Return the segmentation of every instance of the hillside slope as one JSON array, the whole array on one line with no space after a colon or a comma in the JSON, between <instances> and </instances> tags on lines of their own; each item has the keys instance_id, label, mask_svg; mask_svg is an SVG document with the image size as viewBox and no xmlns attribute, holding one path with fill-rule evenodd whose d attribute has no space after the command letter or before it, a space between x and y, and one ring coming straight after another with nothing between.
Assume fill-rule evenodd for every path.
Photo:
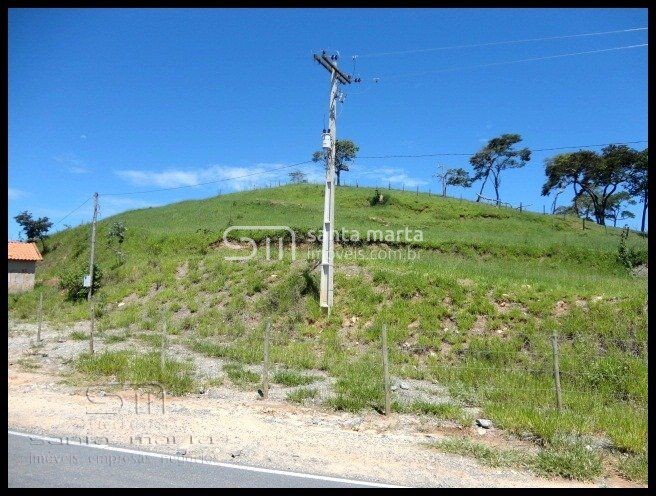
<instances>
[{"instance_id":1,"label":"hillside slope","mask_svg":"<svg viewBox=\"0 0 656 496\"><path fill-rule=\"evenodd\" d=\"M338 243L335 259L335 307L329 318L320 311L317 294L318 272L313 268L321 253L306 235L320 233L323 205L323 188L315 185L300 185L244 192L123 213L99 222L97 257L103 278L95 299L100 342L138 339L146 347L157 344L163 318L172 341L196 353L247 365L261 362L265 322L273 323L272 359L281 369L322 371L336 380L324 398L310 387L296 399L316 397L332 408L354 410L381 407L380 330L384 324L389 330L391 371L395 378L446 387L449 401L429 395L402 402L402 390L395 391L394 409L439 415L467 423L467 412L481 412L498 426L557 449L566 440L588 435L619 457L619 471L627 477L640 479L646 466L647 401L646 332L646 279L635 277L617 261L619 230L587 223L584 231L580 219L534 214L452 199L391 190L387 204L371 206L372 188L339 188L336 197L336 231L359 232L360 241ZM84 273L88 258L89 225L60 232L48 239L45 257L37 272L37 289L43 290L46 319L62 323L88 319L89 311L85 301L69 301L61 284ZM255 259L242 262L224 260L226 255L248 254L248 248L236 253L221 244L224 229L237 225L288 226L297 234L297 260L292 263L287 239L284 258L278 261L275 240L271 246L272 259L267 261L261 248ZM564 411L556 411L552 374L552 333L558 332ZM10 297L10 316L32 320L38 291ZM367 230L398 233L408 228L411 237L366 243ZM127 228L123 244L108 238L109 227L120 220ZM632 233L627 243L646 254L647 240ZM267 232L232 232L232 238L247 235L262 243ZM93 358L82 357L79 370L95 372ZM232 381L243 380L248 374L232 373Z\"/></svg>"}]
</instances>

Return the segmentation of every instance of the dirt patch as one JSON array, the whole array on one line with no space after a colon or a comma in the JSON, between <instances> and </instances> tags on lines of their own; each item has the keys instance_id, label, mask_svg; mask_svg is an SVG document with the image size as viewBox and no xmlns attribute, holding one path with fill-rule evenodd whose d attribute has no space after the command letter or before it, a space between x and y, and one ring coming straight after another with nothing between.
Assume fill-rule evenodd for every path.
<instances>
[{"instance_id":1,"label":"dirt patch","mask_svg":"<svg viewBox=\"0 0 656 496\"><path fill-rule=\"evenodd\" d=\"M639 277L648 277L648 265L646 264L642 264L633 268L631 272L634 276Z\"/></svg>"},{"instance_id":2,"label":"dirt patch","mask_svg":"<svg viewBox=\"0 0 656 496\"><path fill-rule=\"evenodd\" d=\"M475 335L482 334L486 332L487 322L487 317L483 315L478 315L470 331L470 333Z\"/></svg>"},{"instance_id":3,"label":"dirt patch","mask_svg":"<svg viewBox=\"0 0 656 496\"><path fill-rule=\"evenodd\" d=\"M178 280L182 279L187 276L189 268L188 260L183 263L176 270L175 276L176 280Z\"/></svg>"},{"instance_id":4,"label":"dirt patch","mask_svg":"<svg viewBox=\"0 0 656 496\"><path fill-rule=\"evenodd\" d=\"M553 311L553 315L556 317L561 317L565 315L569 312L570 306L565 302L561 300L556 303Z\"/></svg>"},{"instance_id":5,"label":"dirt patch","mask_svg":"<svg viewBox=\"0 0 656 496\"><path fill-rule=\"evenodd\" d=\"M172 318L175 321L180 321L192 315L192 313L190 309L185 305L186 306L183 306L175 312L173 313Z\"/></svg>"},{"instance_id":6,"label":"dirt patch","mask_svg":"<svg viewBox=\"0 0 656 496\"><path fill-rule=\"evenodd\" d=\"M55 278L48 279L43 282L44 285L51 287L59 287L60 279L59 277L53 277Z\"/></svg>"},{"instance_id":7,"label":"dirt patch","mask_svg":"<svg viewBox=\"0 0 656 496\"><path fill-rule=\"evenodd\" d=\"M131 293L131 294L124 298L117 306L121 307L121 306L130 304L139 301L139 296L135 293Z\"/></svg>"},{"instance_id":8,"label":"dirt patch","mask_svg":"<svg viewBox=\"0 0 656 496\"><path fill-rule=\"evenodd\" d=\"M457 326L454 320L450 317L444 317L441 322L443 331L448 332L457 330Z\"/></svg>"},{"instance_id":9,"label":"dirt patch","mask_svg":"<svg viewBox=\"0 0 656 496\"><path fill-rule=\"evenodd\" d=\"M353 277L362 276L369 284L373 283L373 277L371 273L365 268L361 266L352 264L350 265L337 266L336 271L345 275L348 277Z\"/></svg>"}]
</instances>

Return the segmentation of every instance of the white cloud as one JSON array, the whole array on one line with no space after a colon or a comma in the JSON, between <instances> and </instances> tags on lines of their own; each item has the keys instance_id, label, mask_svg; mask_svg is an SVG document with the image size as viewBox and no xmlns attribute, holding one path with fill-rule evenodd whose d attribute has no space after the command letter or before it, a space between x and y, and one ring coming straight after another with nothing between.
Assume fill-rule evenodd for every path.
<instances>
[{"instance_id":1,"label":"white cloud","mask_svg":"<svg viewBox=\"0 0 656 496\"><path fill-rule=\"evenodd\" d=\"M27 196L27 193L19 189L8 187L8 199L11 200L15 200Z\"/></svg>"},{"instance_id":2,"label":"white cloud","mask_svg":"<svg viewBox=\"0 0 656 496\"><path fill-rule=\"evenodd\" d=\"M161 172L130 170L120 170L115 172L120 177L135 185L155 185L159 187L167 187L190 186L200 183L197 172L169 171Z\"/></svg>"},{"instance_id":3,"label":"white cloud","mask_svg":"<svg viewBox=\"0 0 656 496\"><path fill-rule=\"evenodd\" d=\"M286 183L288 179L288 174L297 169L305 173L309 183L322 183L325 178L325 169L319 164L312 164L296 167L287 167L287 164L277 163L259 163L252 166L244 167L213 164L203 168L152 170L116 170L115 174L127 182L136 186L160 188L174 188L184 186L199 186L209 182L216 182L216 186L222 189L239 191L255 187L260 187L275 184L279 181ZM342 180L350 183L358 179L369 184L376 183L385 184L389 182L398 187L414 188L421 186L428 185L429 181L411 176L404 168L382 167L370 167L358 165L352 171L343 173Z\"/></svg>"},{"instance_id":4,"label":"white cloud","mask_svg":"<svg viewBox=\"0 0 656 496\"><path fill-rule=\"evenodd\" d=\"M376 167L368 168L361 168L353 173L353 177L362 177L383 184L389 183L393 185L404 186L407 188L414 188L428 184L430 182L419 178L410 176L405 170L404 168L382 167Z\"/></svg>"},{"instance_id":5,"label":"white cloud","mask_svg":"<svg viewBox=\"0 0 656 496\"><path fill-rule=\"evenodd\" d=\"M214 182L225 185L228 189L241 190L256 186L263 186L287 180L287 174L296 169L281 163L259 163L252 166L244 167L213 164L204 168L188 169L171 169L160 171L128 170L118 170L114 173L131 184L142 186L154 186L162 188L171 188L183 186L195 186L210 182ZM316 167L312 169L299 167L299 169L307 173L310 181L323 180L323 173L321 169Z\"/></svg>"},{"instance_id":6,"label":"white cloud","mask_svg":"<svg viewBox=\"0 0 656 496\"><path fill-rule=\"evenodd\" d=\"M73 153L67 153L54 157L54 160L66 167L69 172L76 174L81 174L90 172L91 168L87 165L85 161Z\"/></svg>"}]
</instances>

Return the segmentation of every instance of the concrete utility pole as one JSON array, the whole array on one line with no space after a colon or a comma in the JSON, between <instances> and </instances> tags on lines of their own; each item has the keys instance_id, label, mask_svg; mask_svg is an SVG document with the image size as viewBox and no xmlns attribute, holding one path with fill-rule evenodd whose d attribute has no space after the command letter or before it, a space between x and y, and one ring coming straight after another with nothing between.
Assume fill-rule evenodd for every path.
<instances>
[{"instance_id":1,"label":"concrete utility pole","mask_svg":"<svg viewBox=\"0 0 656 496\"><path fill-rule=\"evenodd\" d=\"M90 324L89 347L90 354L94 353L93 339L94 323L94 309L91 303L93 288L94 262L95 260L95 242L96 226L98 207L98 193L96 192L93 197L94 199L94 206L91 239L90 255L89 278L89 282L88 301L90 305Z\"/></svg>"},{"instance_id":2,"label":"concrete utility pole","mask_svg":"<svg viewBox=\"0 0 656 496\"><path fill-rule=\"evenodd\" d=\"M328 56L323 51L321 55L314 54L314 60L321 64L330 73L331 83L329 106L329 128L328 133L330 140L329 146L324 146L327 152L327 160L324 205L321 271L320 290L320 306L330 313L333 302L333 270L334 248L334 205L336 138L336 106L338 95L337 83L351 84L351 76L337 69L337 55ZM354 81L359 83L359 78Z\"/></svg>"}]
</instances>

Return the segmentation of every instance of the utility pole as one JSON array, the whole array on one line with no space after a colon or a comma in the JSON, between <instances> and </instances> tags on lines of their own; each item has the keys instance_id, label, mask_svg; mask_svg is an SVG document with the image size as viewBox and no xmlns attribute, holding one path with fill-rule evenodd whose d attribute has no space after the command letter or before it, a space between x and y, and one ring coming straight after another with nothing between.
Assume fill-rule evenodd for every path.
<instances>
[{"instance_id":1,"label":"utility pole","mask_svg":"<svg viewBox=\"0 0 656 496\"><path fill-rule=\"evenodd\" d=\"M333 268L334 250L334 206L336 135L336 106L338 95L337 83L350 84L352 77L338 69L337 64L338 55L334 54L329 56L324 51L320 55L314 54L313 58L330 73L331 85L329 104L329 126L328 133L324 133L323 147L326 152L327 163L326 172L322 248L320 292L320 306L329 313L333 303ZM356 77L355 82L360 82Z\"/></svg>"},{"instance_id":2,"label":"utility pole","mask_svg":"<svg viewBox=\"0 0 656 496\"><path fill-rule=\"evenodd\" d=\"M93 290L94 262L95 254L95 244L96 224L98 208L98 193L96 192L93 197L94 199L94 206L91 239L90 257L89 276L89 282L88 301L90 305L90 323L89 346L90 355L94 353L93 339L94 323L94 310L92 302L91 302Z\"/></svg>"}]
</instances>

